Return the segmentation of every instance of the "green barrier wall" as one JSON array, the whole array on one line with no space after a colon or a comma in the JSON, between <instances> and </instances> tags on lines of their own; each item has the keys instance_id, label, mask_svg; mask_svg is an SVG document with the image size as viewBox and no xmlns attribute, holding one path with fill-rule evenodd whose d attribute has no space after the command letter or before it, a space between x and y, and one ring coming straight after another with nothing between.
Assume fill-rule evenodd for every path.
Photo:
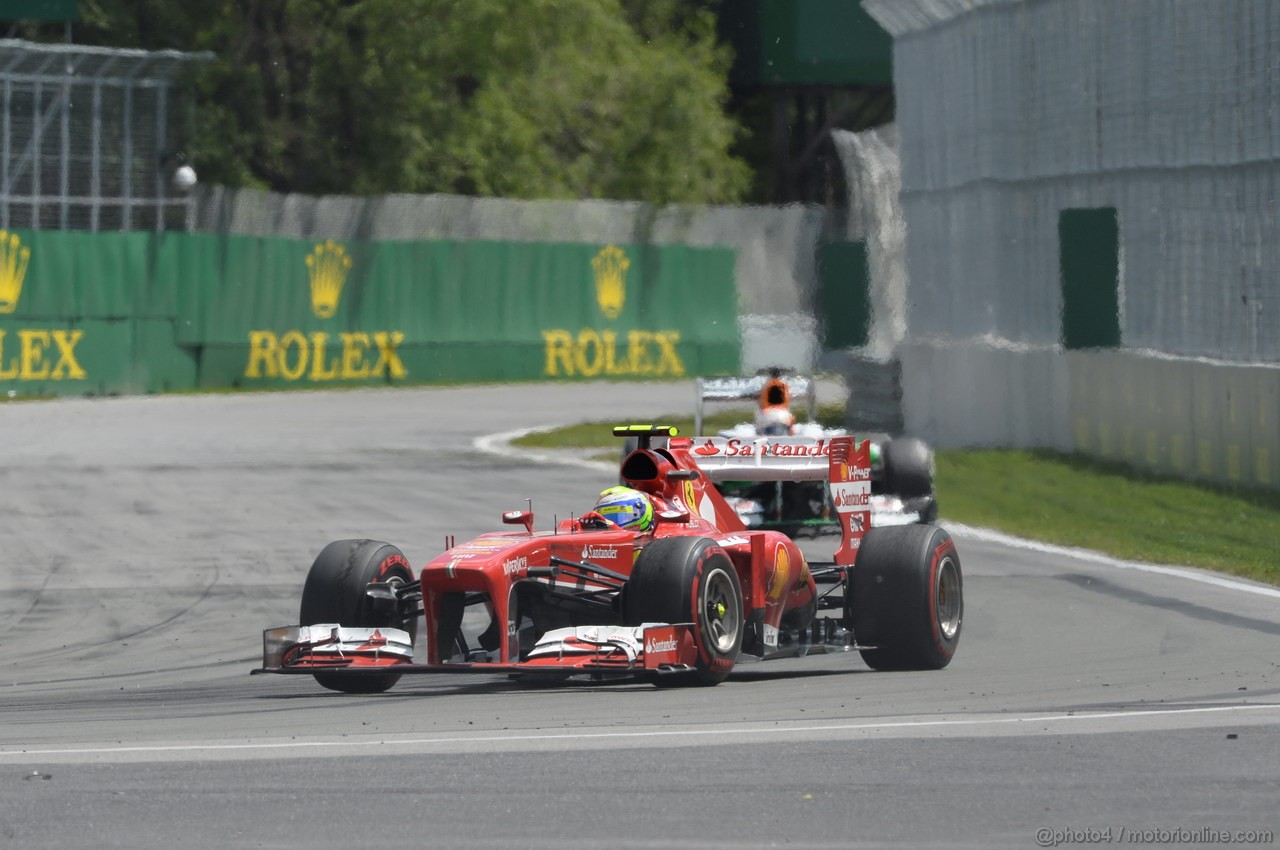
<instances>
[{"instance_id":1,"label":"green barrier wall","mask_svg":"<svg viewBox=\"0 0 1280 850\"><path fill-rule=\"evenodd\" d=\"M642 379L737 371L740 350L732 249L671 246L483 242L325 242L203 234L100 234L16 231L0 237L0 389L22 394L131 393L200 387L556 379Z\"/></svg>"},{"instance_id":2,"label":"green barrier wall","mask_svg":"<svg viewBox=\"0 0 1280 850\"><path fill-rule=\"evenodd\" d=\"M145 233L101 234L55 231L0 231L0 392L16 395L102 394L163 391L193 387L197 374L196 351L178 346L175 334L174 290L150 274L157 238Z\"/></svg>"}]
</instances>

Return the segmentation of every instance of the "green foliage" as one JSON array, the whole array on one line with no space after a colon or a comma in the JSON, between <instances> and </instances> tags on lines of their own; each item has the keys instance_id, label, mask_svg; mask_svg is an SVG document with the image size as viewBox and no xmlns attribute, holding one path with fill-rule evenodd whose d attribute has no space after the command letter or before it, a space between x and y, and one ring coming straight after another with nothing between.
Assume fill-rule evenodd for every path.
<instances>
[{"instance_id":1,"label":"green foliage","mask_svg":"<svg viewBox=\"0 0 1280 850\"><path fill-rule=\"evenodd\" d=\"M314 193L444 192L526 198L612 198L668 203L729 203L740 200L750 183L749 168L729 153L739 129L725 111L730 55L716 42L714 18L707 3L648 0L289 0L83 0L76 42L153 49L210 50L217 58L196 79L197 102L186 152L208 182ZM23 36L61 39L59 29L28 27Z\"/></svg>"},{"instance_id":2,"label":"green foliage","mask_svg":"<svg viewBox=\"0 0 1280 850\"><path fill-rule=\"evenodd\" d=\"M403 92L401 75L407 68L423 84L403 107L418 135L400 139L399 149L408 159L408 189L517 197L645 199L656 202L735 201L747 184L747 167L727 155L735 130L721 108L726 92L727 61L708 27L645 40L627 21L617 0L491 0L481 3L443 3L437 0L369 0L363 7L383 39L376 53L382 82ZM432 27L396 27L395 20L431 18Z\"/></svg>"}]
</instances>

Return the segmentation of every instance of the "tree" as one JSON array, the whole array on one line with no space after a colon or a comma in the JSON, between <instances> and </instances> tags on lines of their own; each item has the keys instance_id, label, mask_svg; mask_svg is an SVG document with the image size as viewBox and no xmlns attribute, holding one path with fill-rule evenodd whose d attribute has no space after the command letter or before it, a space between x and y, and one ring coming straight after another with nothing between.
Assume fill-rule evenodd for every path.
<instances>
[{"instance_id":1,"label":"tree","mask_svg":"<svg viewBox=\"0 0 1280 850\"><path fill-rule=\"evenodd\" d=\"M738 129L727 113L729 53L716 43L713 13L707 3L672 0L123 0L83 0L77 42L135 47L213 50L216 57L195 80L196 105L187 154L208 181L314 193L446 192L524 198L613 198L668 203L728 203L740 200L750 183L749 167L729 154Z\"/></svg>"}]
</instances>

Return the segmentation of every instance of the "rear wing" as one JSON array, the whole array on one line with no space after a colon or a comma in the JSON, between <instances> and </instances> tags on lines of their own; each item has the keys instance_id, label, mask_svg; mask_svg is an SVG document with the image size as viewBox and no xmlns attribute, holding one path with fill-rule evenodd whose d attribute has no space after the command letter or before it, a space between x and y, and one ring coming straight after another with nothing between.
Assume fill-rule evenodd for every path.
<instances>
[{"instance_id":1,"label":"rear wing","mask_svg":"<svg viewBox=\"0 0 1280 850\"><path fill-rule=\"evenodd\" d=\"M700 469L711 481L784 481L823 480L829 478L829 459L832 446L838 438L822 438L783 436L766 436L747 438L713 436L687 438L690 442L689 451Z\"/></svg>"},{"instance_id":2,"label":"rear wing","mask_svg":"<svg viewBox=\"0 0 1280 850\"><path fill-rule=\"evenodd\" d=\"M838 565L853 565L863 536L870 527L871 465L869 440L856 444L850 436L823 438L766 436L749 439L699 436L688 438L672 438L667 447L677 456L686 454L711 482L730 481L828 481L831 503L841 524L842 541L833 561Z\"/></svg>"},{"instance_id":3,"label":"rear wing","mask_svg":"<svg viewBox=\"0 0 1280 850\"><path fill-rule=\"evenodd\" d=\"M816 403L815 382L808 376L764 374L747 377L695 378L695 410L694 433L701 433L704 415L704 403L709 402L724 402L748 400L759 401L762 394L769 386L780 383L786 387L791 400L806 402L809 421L816 417Z\"/></svg>"}]
</instances>

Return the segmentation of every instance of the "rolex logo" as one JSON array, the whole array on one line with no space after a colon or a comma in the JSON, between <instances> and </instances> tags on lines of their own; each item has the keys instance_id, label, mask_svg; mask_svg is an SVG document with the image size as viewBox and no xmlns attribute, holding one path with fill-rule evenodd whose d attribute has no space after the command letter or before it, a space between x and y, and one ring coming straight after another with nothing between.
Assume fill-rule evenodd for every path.
<instances>
[{"instance_id":1,"label":"rolex logo","mask_svg":"<svg viewBox=\"0 0 1280 850\"><path fill-rule=\"evenodd\" d=\"M603 249L592 259L591 264L594 272L598 305L606 318L615 319L620 315L625 299L625 280L630 261L623 250L610 244Z\"/></svg>"},{"instance_id":2,"label":"rolex logo","mask_svg":"<svg viewBox=\"0 0 1280 850\"><path fill-rule=\"evenodd\" d=\"M331 240L316 244L314 249L306 258L310 279L312 309L317 318L329 318L335 313L344 283L352 262L343 246Z\"/></svg>"},{"instance_id":3,"label":"rolex logo","mask_svg":"<svg viewBox=\"0 0 1280 850\"><path fill-rule=\"evenodd\" d=\"M22 246L20 237L16 234L12 234L0 229L0 313L5 314L11 313L16 309L25 277L31 252L29 248Z\"/></svg>"}]
</instances>

